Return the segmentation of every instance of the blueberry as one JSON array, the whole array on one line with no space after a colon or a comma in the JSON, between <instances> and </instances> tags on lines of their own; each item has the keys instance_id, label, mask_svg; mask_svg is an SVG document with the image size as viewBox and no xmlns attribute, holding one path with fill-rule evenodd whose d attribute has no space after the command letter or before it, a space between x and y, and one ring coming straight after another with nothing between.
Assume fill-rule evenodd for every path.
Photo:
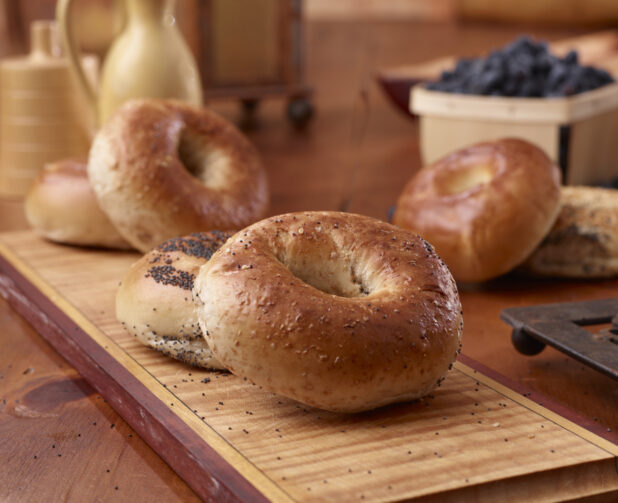
<instances>
[{"instance_id":1,"label":"blueberry","mask_svg":"<svg viewBox=\"0 0 618 503\"><path fill-rule=\"evenodd\" d=\"M511 56L528 52L530 52L533 44L528 36L521 36L503 49L503 52Z\"/></svg>"},{"instance_id":2,"label":"blueberry","mask_svg":"<svg viewBox=\"0 0 618 503\"><path fill-rule=\"evenodd\" d=\"M569 96L574 95L578 91L577 87L577 83L575 83L571 81L566 81L561 87L558 92L560 96Z\"/></svg>"},{"instance_id":3,"label":"blueberry","mask_svg":"<svg viewBox=\"0 0 618 503\"><path fill-rule=\"evenodd\" d=\"M605 70L580 66L577 51L571 51L563 58L559 58L549 53L547 43L533 41L529 36L522 36L500 50L493 50L486 59L460 59L452 70L444 70L439 81L428 84L427 88L447 92L473 94L530 97L549 97L570 95L593 89L614 81L611 75Z\"/></svg>"},{"instance_id":4,"label":"blueberry","mask_svg":"<svg viewBox=\"0 0 618 503\"><path fill-rule=\"evenodd\" d=\"M479 76L479 77L475 82L473 87L473 91L478 94L489 94L497 85L501 81L501 76L499 72L493 71L489 71Z\"/></svg>"},{"instance_id":5,"label":"blueberry","mask_svg":"<svg viewBox=\"0 0 618 503\"><path fill-rule=\"evenodd\" d=\"M442 72L441 76L441 80L445 81L446 80L450 80L455 77L455 73L453 71L449 70L446 70Z\"/></svg>"},{"instance_id":6,"label":"blueberry","mask_svg":"<svg viewBox=\"0 0 618 503\"><path fill-rule=\"evenodd\" d=\"M548 55L549 53L548 46L547 42L543 41L539 41L534 44L533 53L537 56Z\"/></svg>"},{"instance_id":7,"label":"blueberry","mask_svg":"<svg viewBox=\"0 0 618 503\"><path fill-rule=\"evenodd\" d=\"M572 50L567 53L563 60L567 65L577 65L578 63L578 55L577 51L573 50Z\"/></svg>"},{"instance_id":8,"label":"blueberry","mask_svg":"<svg viewBox=\"0 0 618 503\"><path fill-rule=\"evenodd\" d=\"M546 86L551 90L557 89L563 82L567 76L567 71L564 65L560 63L556 63L551 69L548 76Z\"/></svg>"},{"instance_id":9,"label":"blueberry","mask_svg":"<svg viewBox=\"0 0 618 503\"><path fill-rule=\"evenodd\" d=\"M515 96L517 92L518 88L518 82L514 79L507 79L504 83L502 87L503 92L505 97L506 96Z\"/></svg>"},{"instance_id":10,"label":"blueberry","mask_svg":"<svg viewBox=\"0 0 618 503\"><path fill-rule=\"evenodd\" d=\"M472 63L472 61L467 59L460 59L457 63L454 71L455 71L456 74L463 74L467 73L468 70Z\"/></svg>"},{"instance_id":11,"label":"blueberry","mask_svg":"<svg viewBox=\"0 0 618 503\"><path fill-rule=\"evenodd\" d=\"M533 68L533 72L536 74L541 74L545 75L548 74L553 64L553 60L551 55L544 53L537 56L534 61Z\"/></svg>"},{"instance_id":12,"label":"blueberry","mask_svg":"<svg viewBox=\"0 0 618 503\"><path fill-rule=\"evenodd\" d=\"M597 69L597 74L599 78L599 82L603 84L602 85L614 82L614 78L606 70L602 69Z\"/></svg>"}]
</instances>

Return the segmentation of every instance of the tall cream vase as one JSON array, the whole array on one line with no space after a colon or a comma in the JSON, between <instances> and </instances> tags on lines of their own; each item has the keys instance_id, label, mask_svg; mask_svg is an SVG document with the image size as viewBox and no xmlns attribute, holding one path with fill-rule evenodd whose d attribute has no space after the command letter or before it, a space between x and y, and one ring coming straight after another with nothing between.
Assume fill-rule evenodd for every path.
<instances>
[{"instance_id":1,"label":"tall cream vase","mask_svg":"<svg viewBox=\"0 0 618 503\"><path fill-rule=\"evenodd\" d=\"M58 0L56 13L60 34L72 68L88 101L96 124L101 126L119 106L132 98L175 98L196 105L202 105L202 89L198 69L192 54L177 26L174 16L175 0L123 0L119 3L124 6L126 13L126 22L123 30L114 40L108 52L102 68L99 91L95 90L87 79L80 61L79 50L73 38L71 8L72 0Z\"/></svg>"}]
</instances>

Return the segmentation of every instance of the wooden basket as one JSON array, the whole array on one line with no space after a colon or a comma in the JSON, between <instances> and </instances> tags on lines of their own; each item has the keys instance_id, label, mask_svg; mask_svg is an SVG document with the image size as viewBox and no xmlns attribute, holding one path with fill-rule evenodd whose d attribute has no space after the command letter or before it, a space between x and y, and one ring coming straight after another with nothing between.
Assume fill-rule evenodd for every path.
<instances>
[{"instance_id":1,"label":"wooden basket","mask_svg":"<svg viewBox=\"0 0 618 503\"><path fill-rule=\"evenodd\" d=\"M481 141L510 137L522 138L539 146L557 163L560 158L560 136L562 126L569 126L567 150L564 154L567 168L563 182L570 185L595 184L606 182L618 177L618 82L592 91L566 98L513 98L454 94L427 90L422 84L412 87L410 99L410 110L419 116L421 155L425 164L431 163L453 151Z\"/></svg>"}]
</instances>

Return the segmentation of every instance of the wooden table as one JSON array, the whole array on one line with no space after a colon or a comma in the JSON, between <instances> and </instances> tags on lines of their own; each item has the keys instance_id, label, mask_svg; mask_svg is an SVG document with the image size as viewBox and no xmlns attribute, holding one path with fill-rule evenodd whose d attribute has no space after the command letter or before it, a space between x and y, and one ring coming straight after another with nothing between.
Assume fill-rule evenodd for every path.
<instances>
[{"instance_id":1,"label":"wooden table","mask_svg":"<svg viewBox=\"0 0 618 503\"><path fill-rule=\"evenodd\" d=\"M295 133L284 118L281 102L263 102L258 129L248 133L263 155L270 176L272 191L272 213L309 209L341 209L385 219L402 186L420 164L416 124L391 106L374 81L378 68L418 62L450 54L471 55L509 41L522 30L514 27L466 26L401 22L318 22L308 25L308 80L315 86L317 114L309 129ZM194 501L198 497L131 429L29 325L0 298L0 467L0 499L10 501L57 501L119 500ZM614 430L618 429L618 387L615 382L550 349L533 358L520 356L510 345L510 329L497 318L502 307L536 303L611 297L618 294L618 281L543 281L527 282L513 276L481 286L461 288L465 322L464 353L583 417L585 422ZM26 228L20 201L0 201L0 231ZM554 40L577 32L534 29L529 32ZM218 104L214 107L233 120L240 114L234 104Z\"/></svg>"}]
</instances>

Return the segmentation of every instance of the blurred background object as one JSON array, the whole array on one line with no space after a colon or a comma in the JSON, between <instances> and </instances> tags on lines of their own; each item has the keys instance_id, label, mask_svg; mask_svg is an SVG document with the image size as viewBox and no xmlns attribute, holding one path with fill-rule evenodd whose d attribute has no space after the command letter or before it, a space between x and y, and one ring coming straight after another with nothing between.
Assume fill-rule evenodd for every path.
<instances>
[{"instance_id":1,"label":"blurred background object","mask_svg":"<svg viewBox=\"0 0 618 503\"><path fill-rule=\"evenodd\" d=\"M60 37L73 73L76 77L82 92L86 98L98 126L103 125L116 109L129 100L139 98L177 99L198 106L202 106L202 87L196 62L175 21L176 0L129 0L119 1L115 4L125 16L124 29L116 35L105 57L102 70L99 90L92 86L86 76L79 55L81 51L78 40L74 35L76 27L85 21L73 8L81 3L70 0L58 0L56 12Z\"/></svg>"},{"instance_id":2,"label":"blurred background object","mask_svg":"<svg viewBox=\"0 0 618 503\"><path fill-rule=\"evenodd\" d=\"M604 27L615 27L618 20L618 2L611 0L510 0L503 1L486 0L457 0L457 17L464 21L481 21L490 22L540 24L551 26Z\"/></svg>"},{"instance_id":3,"label":"blurred background object","mask_svg":"<svg viewBox=\"0 0 618 503\"><path fill-rule=\"evenodd\" d=\"M384 91L397 107L410 118L415 117L409 107L410 87L418 83L438 79L443 72L450 70L457 64L457 59L453 56L446 56L435 59L414 64L408 64L379 70L378 79ZM552 42L550 46L551 50L555 55L564 56L576 47L581 64L597 66L606 70L615 77L618 77L618 30L605 30L589 34ZM491 51L486 49L485 51L473 54L467 54L466 57L480 57Z\"/></svg>"},{"instance_id":4,"label":"blurred background object","mask_svg":"<svg viewBox=\"0 0 618 503\"><path fill-rule=\"evenodd\" d=\"M240 100L245 111L245 120L248 124L260 100L275 96L285 97L288 101L287 115L296 126L302 126L310 119L313 110L309 100L311 91L305 82L304 43L302 25L302 2L298 0L195 0L183 3L183 8L178 11L179 21L190 45L197 57L204 85L206 101L223 98L231 98Z\"/></svg>"},{"instance_id":5,"label":"blurred background object","mask_svg":"<svg viewBox=\"0 0 618 503\"><path fill-rule=\"evenodd\" d=\"M520 0L516 2L492 2L484 0L340 0L336 2L321 0L182 0L177 7L177 22L197 61L207 101L237 99L245 112L245 123L250 125L260 102L270 98L286 99L288 115L299 125L305 124L312 115L311 91L305 73L306 46L304 40L304 18L309 21L358 23L362 34L362 23L370 20L403 21L410 20L454 25L457 31L464 25L495 22L513 25L522 22L538 25L580 27L615 25L618 19L618 3L610 0L592 0L585 2L574 0ZM124 20L118 0L75 0L76 36L83 50L104 57L112 41L122 28ZM0 57L27 53L29 26L34 19L54 19L57 0L0 0ZM405 67L387 68L396 76L388 75L392 87L406 79L424 80L444 67L452 58L448 57L421 65L416 50L416 66L409 71ZM407 96L409 84L405 82L399 95ZM440 52L435 48L427 48L427 55ZM608 64L607 51L603 48L603 58ZM582 58L590 61L600 59L595 56Z\"/></svg>"},{"instance_id":6,"label":"blurred background object","mask_svg":"<svg viewBox=\"0 0 618 503\"><path fill-rule=\"evenodd\" d=\"M335 19L339 20L368 18L373 19L412 19L428 21L443 21L454 17L456 9L456 0L336 0L305 0L305 8L307 17L311 19Z\"/></svg>"},{"instance_id":7,"label":"blurred background object","mask_svg":"<svg viewBox=\"0 0 618 503\"><path fill-rule=\"evenodd\" d=\"M542 148L553 161L560 164L564 183L572 185L611 183L618 175L618 151L615 145L614 133L618 124L618 85L605 64L618 56L616 49L617 34L611 30L552 44L523 35L505 46L493 48L487 56L459 59L428 82L414 86L409 99L410 111L419 116L421 152L424 163L429 164L457 149L482 141L514 137L525 139ZM580 53L587 61L591 52L599 58L598 67L580 63ZM387 81L383 76L380 81L387 90ZM599 53L603 47L607 50L600 58ZM562 57L555 52L563 53L567 53Z\"/></svg>"},{"instance_id":8,"label":"blurred background object","mask_svg":"<svg viewBox=\"0 0 618 503\"><path fill-rule=\"evenodd\" d=\"M23 196L45 163L62 158L87 155L90 143L90 129L84 101L70 72L67 60L62 56L54 23L50 21L34 21L31 28L31 47L29 55L6 59L0 62L0 196ZM97 73L97 57L88 56L83 59L87 77L94 83Z\"/></svg>"},{"instance_id":9,"label":"blurred background object","mask_svg":"<svg viewBox=\"0 0 618 503\"><path fill-rule=\"evenodd\" d=\"M227 99L239 100L245 112L245 122L249 125L260 101L267 98L282 97L287 100L287 115L296 126L305 125L312 115L313 108L310 102L311 90L305 80L305 51L303 29L303 2L299 0L181 0L176 9L178 24L198 63L206 100ZM122 9L117 7L121 0L76 0L72 5L76 42L82 50L103 57L123 25ZM56 0L0 0L0 24L9 28L0 35L3 55L23 53L27 48L26 31L33 19L54 19Z\"/></svg>"},{"instance_id":10,"label":"blurred background object","mask_svg":"<svg viewBox=\"0 0 618 503\"><path fill-rule=\"evenodd\" d=\"M389 19L429 21L444 21L448 20L535 24L548 26L595 27L614 27L618 21L618 3L613 0L507 0L503 1L485 0L364 0L303 0L303 16L309 20L328 20ZM30 23L36 19L53 19L56 0L0 0L0 36L2 40L0 55L23 52L27 43L27 33ZM76 4L76 15L82 19L76 35L85 51L101 56L121 24L122 19L113 5L119 0L82 0ZM259 16L272 14L272 7L264 0L181 0L178 11L187 39L195 44L198 24L189 16L198 9L207 12L217 3L230 4L229 12L246 9ZM7 52L6 37L20 44L11 48L12 52ZM299 1L284 0L280 3L301 3ZM5 21L11 19L11 24Z\"/></svg>"},{"instance_id":11,"label":"blurred background object","mask_svg":"<svg viewBox=\"0 0 618 503\"><path fill-rule=\"evenodd\" d=\"M1 56L21 54L28 50L28 34L30 25L36 20L55 20L56 0L0 0L0 31L0 44ZM115 5L118 0L82 0L75 3L75 15L80 21L76 26L76 37L84 52L102 57L105 53L115 35L122 27L123 17L121 11Z\"/></svg>"},{"instance_id":12,"label":"blurred background object","mask_svg":"<svg viewBox=\"0 0 618 503\"><path fill-rule=\"evenodd\" d=\"M562 180L565 185L591 185L609 183L618 177L618 149L616 149L615 132L618 127L618 84L612 83L598 89L573 96L560 98L518 98L454 94L428 90L422 84L413 88L410 103L411 110L419 116L421 156L424 164L430 164L458 149L483 141L514 137L527 140L543 149L548 156L562 168L563 176Z\"/></svg>"}]
</instances>

